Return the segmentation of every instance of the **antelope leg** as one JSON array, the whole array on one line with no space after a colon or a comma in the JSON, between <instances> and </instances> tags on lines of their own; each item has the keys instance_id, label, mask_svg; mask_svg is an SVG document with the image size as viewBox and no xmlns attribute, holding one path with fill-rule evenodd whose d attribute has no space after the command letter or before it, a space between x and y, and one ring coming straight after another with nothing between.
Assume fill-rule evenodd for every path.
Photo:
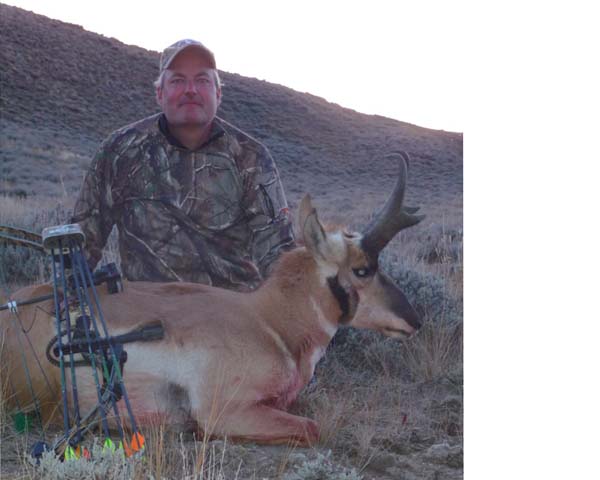
<instances>
[{"instance_id":1,"label":"antelope leg","mask_svg":"<svg viewBox=\"0 0 600 480\"><path fill-rule=\"evenodd\" d=\"M310 419L290 414L284 411L263 405L255 405L244 410L240 410L234 414L224 419L220 426L221 433L236 442L249 441L264 444L284 444L293 443L300 446L311 446L318 442L319 436L319 428L316 422Z\"/></svg>"}]
</instances>

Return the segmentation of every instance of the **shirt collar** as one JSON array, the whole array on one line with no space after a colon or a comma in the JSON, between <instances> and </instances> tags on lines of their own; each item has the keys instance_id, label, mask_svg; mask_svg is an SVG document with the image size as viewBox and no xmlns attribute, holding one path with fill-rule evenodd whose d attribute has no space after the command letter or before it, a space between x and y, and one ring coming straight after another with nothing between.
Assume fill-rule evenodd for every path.
<instances>
[{"instance_id":1,"label":"shirt collar","mask_svg":"<svg viewBox=\"0 0 600 480\"><path fill-rule=\"evenodd\" d=\"M171 134L169 127L168 122L164 113L162 113L159 118L158 123L159 129L164 136L170 144L181 149L190 150L182 144L178 139ZM209 137L199 148L202 148L216 139L223 135L225 131L216 117L211 124L211 131Z\"/></svg>"}]
</instances>

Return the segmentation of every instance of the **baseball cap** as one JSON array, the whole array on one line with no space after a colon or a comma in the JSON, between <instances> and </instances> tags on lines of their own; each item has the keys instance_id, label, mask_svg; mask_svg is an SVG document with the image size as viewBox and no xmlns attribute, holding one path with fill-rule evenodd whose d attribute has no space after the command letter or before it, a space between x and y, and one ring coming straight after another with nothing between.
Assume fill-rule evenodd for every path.
<instances>
[{"instance_id":1,"label":"baseball cap","mask_svg":"<svg viewBox=\"0 0 600 480\"><path fill-rule=\"evenodd\" d=\"M216 69L216 64L214 54L200 42L192 39L184 39L179 41L178 41L166 48L161 54L159 63L160 73L167 69L175 57L184 49L193 47L202 51L202 52L208 60L211 68Z\"/></svg>"}]
</instances>

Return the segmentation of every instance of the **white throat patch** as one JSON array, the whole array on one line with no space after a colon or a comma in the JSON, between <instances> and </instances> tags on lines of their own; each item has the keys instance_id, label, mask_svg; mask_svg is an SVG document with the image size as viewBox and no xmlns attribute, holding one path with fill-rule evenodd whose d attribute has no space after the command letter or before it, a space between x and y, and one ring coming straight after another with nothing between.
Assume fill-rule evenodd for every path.
<instances>
[{"instance_id":1,"label":"white throat patch","mask_svg":"<svg viewBox=\"0 0 600 480\"><path fill-rule=\"evenodd\" d=\"M337 327L328 320L325 315L321 307L312 295L310 298L310 303L315 313L315 317L318 321L318 323L322 330L328 335L331 340L337 331Z\"/></svg>"}]
</instances>

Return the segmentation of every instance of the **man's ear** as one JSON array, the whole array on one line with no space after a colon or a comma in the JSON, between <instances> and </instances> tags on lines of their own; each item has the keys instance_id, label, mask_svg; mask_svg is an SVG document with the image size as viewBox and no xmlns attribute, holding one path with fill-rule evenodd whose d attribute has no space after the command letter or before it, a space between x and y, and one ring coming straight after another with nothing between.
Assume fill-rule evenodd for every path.
<instances>
[{"instance_id":1,"label":"man's ear","mask_svg":"<svg viewBox=\"0 0 600 480\"><path fill-rule=\"evenodd\" d=\"M222 98L222 91L221 87L219 87L216 92L217 98L217 106L218 108L221 104Z\"/></svg>"},{"instance_id":2,"label":"man's ear","mask_svg":"<svg viewBox=\"0 0 600 480\"><path fill-rule=\"evenodd\" d=\"M155 88L155 98L158 105L162 108L162 104L163 94L162 87L159 86Z\"/></svg>"}]
</instances>

